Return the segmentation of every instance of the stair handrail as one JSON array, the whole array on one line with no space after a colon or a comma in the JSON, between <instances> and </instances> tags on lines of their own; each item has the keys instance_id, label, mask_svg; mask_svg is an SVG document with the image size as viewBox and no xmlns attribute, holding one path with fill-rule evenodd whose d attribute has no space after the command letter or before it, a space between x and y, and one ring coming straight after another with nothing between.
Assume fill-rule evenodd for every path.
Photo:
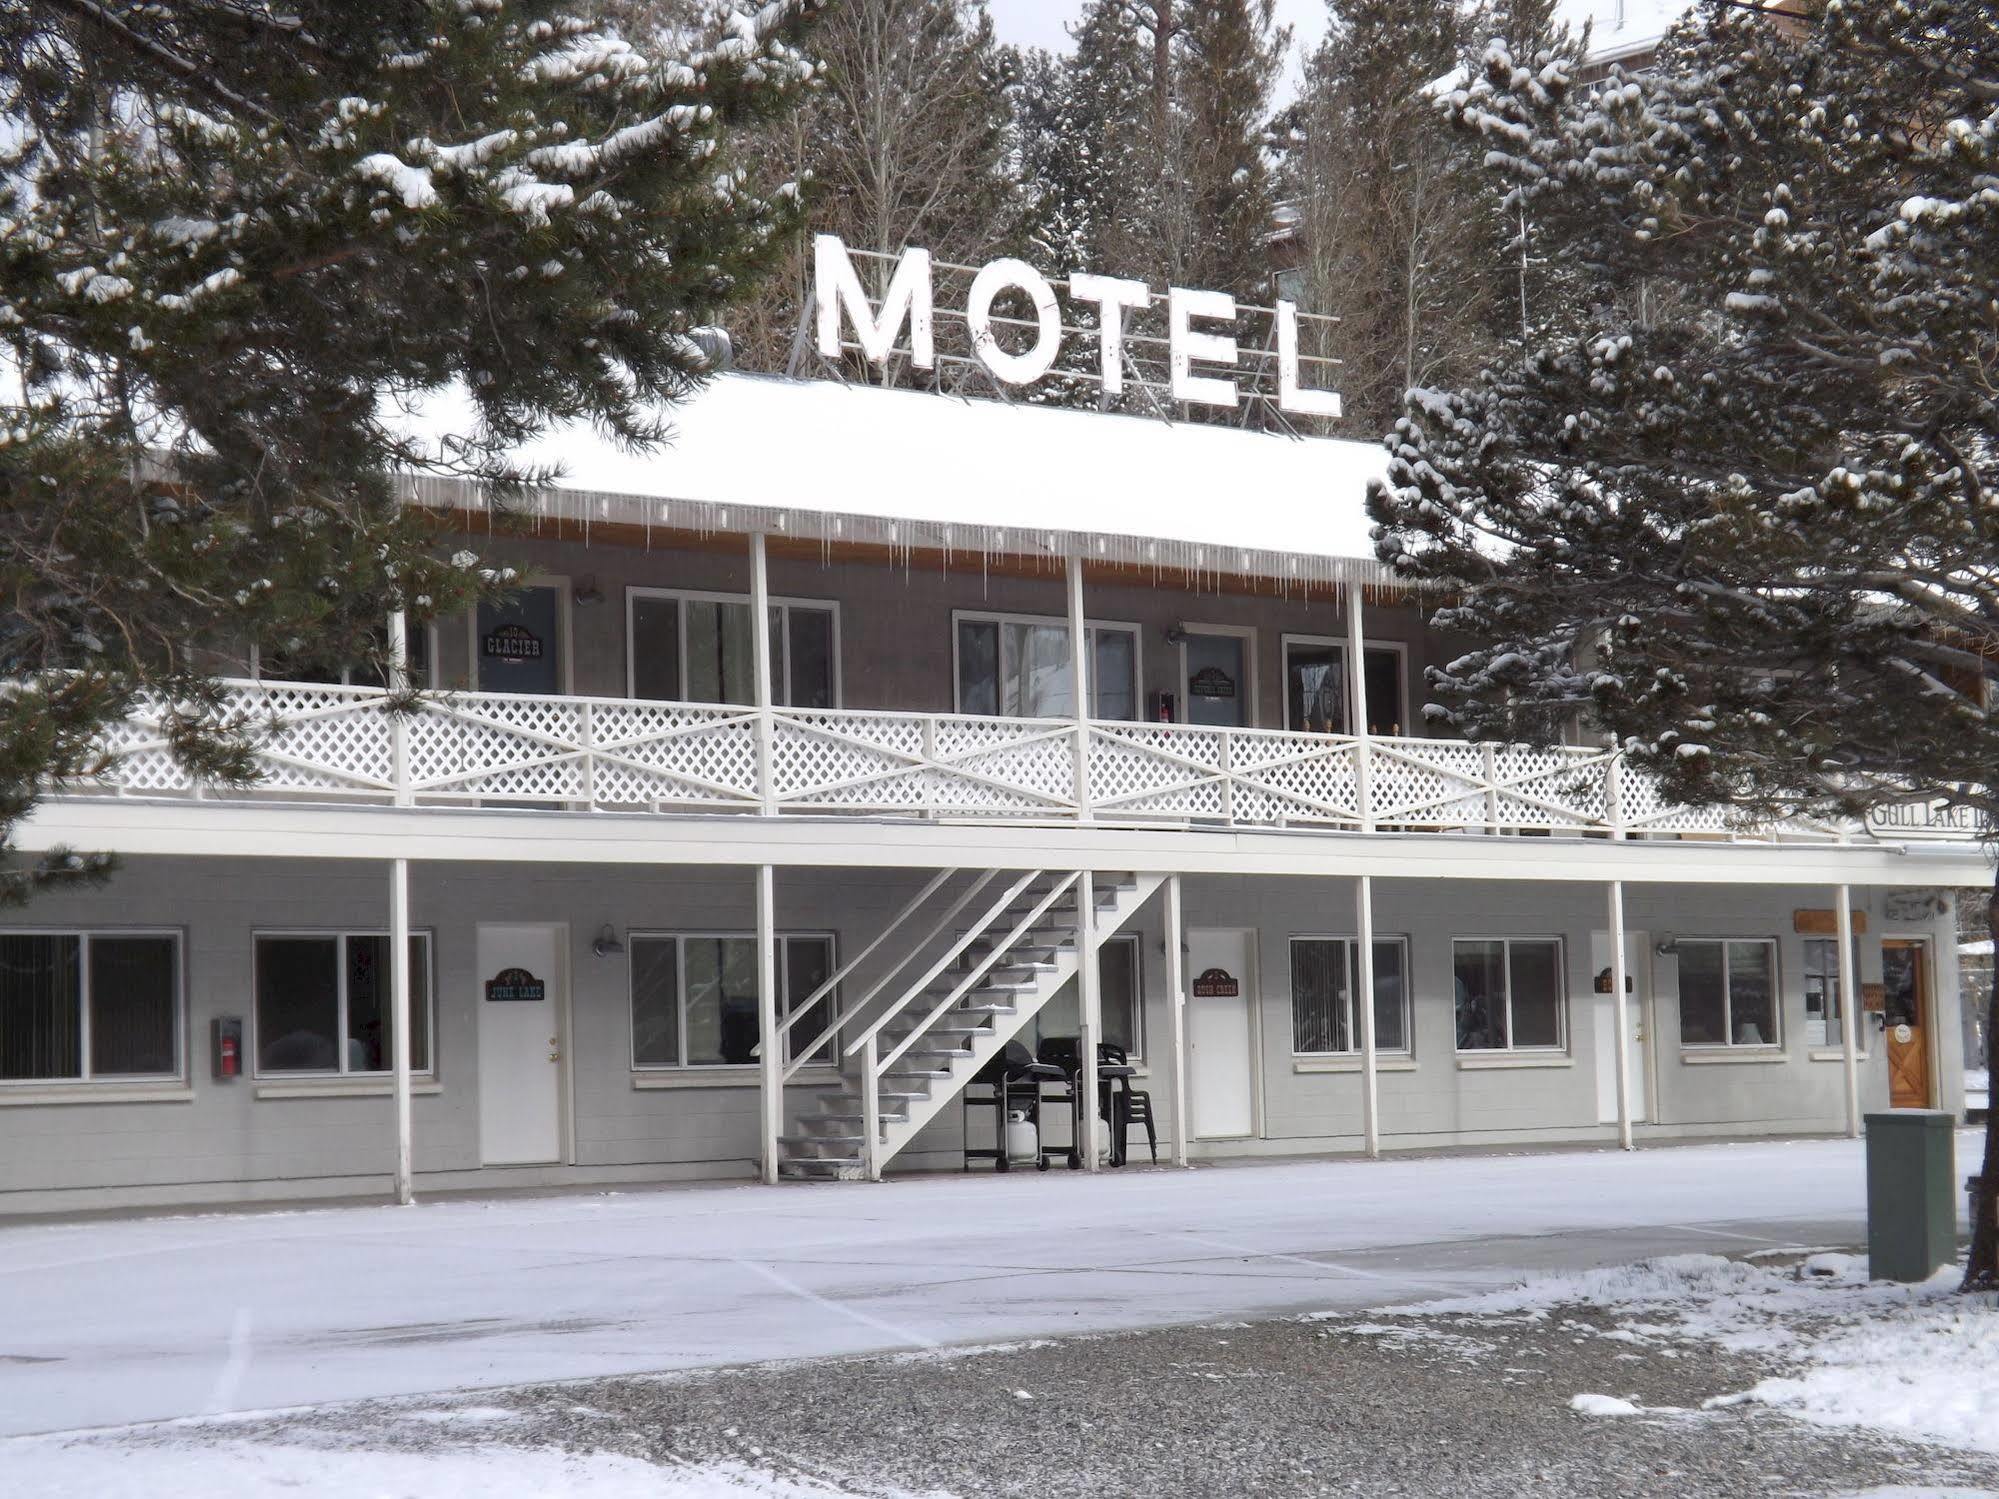
<instances>
[{"instance_id":1,"label":"stair handrail","mask_svg":"<svg viewBox=\"0 0 1999 1499\"><path fill-rule=\"evenodd\" d=\"M1023 875L938 958L934 961L919 979L905 989L899 997L884 1007L882 1012L862 1034L844 1048L844 1056L853 1057L910 1003L998 919L1004 912L1045 871L1033 870ZM943 923L955 914L955 910L946 913L933 937L941 932Z\"/></svg>"},{"instance_id":2,"label":"stair handrail","mask_svg":"<svg viewBox=\"0 0 1999 1499\"><path fill-rule=\"evenodd\" d=\"M787 1039L796 1024L882 946L937 890L962 871L957 867L939 872L889 921L875 938L839 968L804 1000L794 1005L776 1028L780 1040ZM833 1041L842 1026L842 1017L836 1017L813 1042L789 1062L783 1075L785 1081L790 1081L802 1067ZM858 1013L882 986L877 984L848 1014ZM909 961L906 956L890 970L891 976Z\"/></svg>"},{"instance_id":3,"label":"stair handrail","mask_svg":"<svg viewBox=\"0 0 1999 1499\"><path fill-rule=\"evenodd\" d=\"M932 1007L930 1011L877 1066L884 1075L938 1018L967 994L1020 940L1056 900L1078 883L1082 873L1072 872L1054 887L1017 923L1004 942L999 943Z\"/></svg>"}]
</instances>

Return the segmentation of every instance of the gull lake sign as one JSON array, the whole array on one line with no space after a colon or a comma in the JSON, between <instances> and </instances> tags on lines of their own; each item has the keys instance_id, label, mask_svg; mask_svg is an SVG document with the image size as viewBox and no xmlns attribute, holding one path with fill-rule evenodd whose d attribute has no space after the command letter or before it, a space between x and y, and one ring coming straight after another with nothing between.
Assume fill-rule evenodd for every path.
<instances>
[{"instance_id":1,"label":"gull lake sign","mask_svg":"<svg viewBox=\"0 0 1999 1499\"><path fill-rule=\"evenodd\" d=\"M840 238L821 234L814 241L817 352L831 362L841 358L843 314L865 358L879 366L887 363L906 327L910 362L924 372L936 367L932 262L927 249L903 249L876 311ZM984 264L971 282L963 314L978 361L1001 383L1029 387L1050 373L1061 352L1063 329L1053 284L1028 263L1008 256ZM1170 287L1166 295L1171 396L1175 401L1234 410L1241 399L1235 380L1195 373L1195 363L1235 366L1239 353L1235 333L1218 327L1235 323L1238 304L1226 293ZM1067 281L1068 298L1095 311L1101 388L1108 397L1124 391L1126 315L1149 307L1153 295L1144 281L1076 272ZM1279 409L1295 415L1336 419L1342 413L1338 393L1301 385L1296 304L1279 299L1274 308ZM1032 309L1035 334L1030 347L1016 353L1001 347L994 333L993 304L1005 293L1018 294Z\"/></svg>"},{"instance_id":2,"label":"gull lake sign","mask_svg":"<svg viewBox=\"0 0 1999 1499\"><path fill-rule=\"evenodd\" d=\"M1988 815L1979 809L1939 800L1877 806L1867 810L1866 828L1874 838L1889 841L1912 841L1971 840L1994 836L1995 830Z\"/></svg>"}]
</instances>

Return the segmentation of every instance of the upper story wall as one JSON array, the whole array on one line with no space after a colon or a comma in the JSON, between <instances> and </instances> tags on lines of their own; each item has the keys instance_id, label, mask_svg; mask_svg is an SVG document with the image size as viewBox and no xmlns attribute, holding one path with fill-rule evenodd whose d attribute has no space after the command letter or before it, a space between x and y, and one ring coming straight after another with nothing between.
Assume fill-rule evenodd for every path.
<instances>
[{"instance_id":1,"label":"upper story wall","mask_svg":"<svg viewBox=\"0 0 1999 1499\"><path fill-rule=\"evenodd\" d=\"M907 564L772 554L768 568L772 598L825 602L837 610L839 705L847 708L957 712L954 658L957 617L984 613L1066 619L1066 586L1059 561L1038 569L1019 558L956 557L946 569L934 555L913 557ZM634 590L671 590L747 597L751 583L748 545L722 538L697 546L645 546L525 537L476 538L478 549L556 591L561 681L575 694L617 697L630 693L633 650L629 606ZM1286 643L1345 642L1345 601L1322 589L1285 594L1232 579L1192 588L1175 573L1140 581L1122 569L1111 577L1085 576L1084 605L1090 621L1135 626L1142 716L1153 717L1159 693L1173 694L1181 721L1187 717L1183 651L1167 634L1182 627L1214 626L1247 633L1252 727L1285 728L1284 667ZM1424 670L1458 655L1464 645L1429 630L1422 605L1374 593L1363 614L1366 641L1394 650L1403 706L1395 725L1404 733L1423 733ZM509 667L480 659L477 633L469 619L435 625L436 684L446 687L493 687L509 680Z\"/></svg>"}]
</instances>

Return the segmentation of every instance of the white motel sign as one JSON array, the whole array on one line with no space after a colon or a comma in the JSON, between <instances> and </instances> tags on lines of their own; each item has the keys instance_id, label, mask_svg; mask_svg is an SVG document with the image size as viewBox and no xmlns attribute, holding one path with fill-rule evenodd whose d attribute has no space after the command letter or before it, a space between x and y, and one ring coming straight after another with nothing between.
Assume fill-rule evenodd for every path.
<instances>
[{"instance_id":1,"label":"white motel sign","mask_svg":"<svg viewBox=\"0 0 1999 1499\"><path fill-rule=\"evenodd\" d=\"M932 261L927 249L905 248L896 263L877 311L871 302L842 240L822 233L814 241L817 349L824 359L841 357L843 316L867 360L884 366L906 333L910 364L925 372L936 366ZM1055 289L1044 275L1022 260L1009 257L992 260L976 271L963 313L977 357L995 379L1012 386L1030 386L1053 370L1061 351L1062 327ZM1195 364L1234 366L1238 359L1235 299L1226 293L1170 287L1166 294L1171 396L1179 402L1236 409L1241 396L1234 380L1196 372ZM1101 385L1109 397L1123 394L1126 315L1147 308L1153 296L1143 281L1078 272L1067 280L1068 298L1095 311ZM1338 393L1301 384L1297 313L1295 305L1280 298L1274 308L1279 409L1300 416L1337 418L1342 412ZM1002 347L994 333L993 304L1011 291L1031 306L1036 329L1032 345L1017 353Z\"/></svg>"}]
</instances>

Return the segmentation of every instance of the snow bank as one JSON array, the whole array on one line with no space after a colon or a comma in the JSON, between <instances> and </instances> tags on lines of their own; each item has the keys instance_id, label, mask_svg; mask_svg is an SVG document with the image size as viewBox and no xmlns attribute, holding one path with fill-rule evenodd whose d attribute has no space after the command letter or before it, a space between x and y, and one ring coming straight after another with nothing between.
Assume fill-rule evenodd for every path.
<instances>
[{"instance_id":1,"label":"snow bank","mask_svg":"<svg viewBox=\"0 0 1999 1499\"><path fill-rule=\"evenodd\" d=\"M848 1499L849 1491L732 1463L663 1466L621 1455L493 1446L427 1452L347 1450L240 1442L156 1446L138 1439L69 1441L16 1439L0 1444L0 1468L6 1472L8 1492L44 1499L187 1499L225 1492L233 1499L354 1499L358 1496L421 1496L425 1499L794 1499Z\"/></svg>"},{"instance_id":2,"label":"snow bank","mask_svg":"<svg viewBox=\"0 0 1999 1499\"><path fill-rule=\"evenodd\" d=\"M1640 1406L1622 1398L1593 1393L1579 1393L1571 1397L1568 1407L1579 1414L1594 1417L1611 1417L1634 1416L1642 1413Z\"/></svg>"},{"instance_id":3,"label":"snow bank","mask_svg":"<svg viewBox=\"0 0 1999 1499\"><path fill-rule=\"evenodd\" d=\"M1813 1252L1794 1268L1703 1254L1666 1257L1625 1266L1542 1278L1505 1290L1402 1307L1397 1315L1416 1318L1546 1320L1563 1308L1589 1308L1619 1319L1604 1336L1637 1343L1706 1342L1730 1351L1774 1357L1792 1371L1708 1402L1711 1408L1754 1402L1821 1425L1860 1428L1907 1439L1999 1454L1999 1297L1957 1295L1960 1273L1954 1266L1917 1285L1867 1281L1864 1261L1847 1254ZM1570 1407L1588 1415L1634 1414L1609 1396L1575 1396Z\"/></svg>"}]
</instances>

